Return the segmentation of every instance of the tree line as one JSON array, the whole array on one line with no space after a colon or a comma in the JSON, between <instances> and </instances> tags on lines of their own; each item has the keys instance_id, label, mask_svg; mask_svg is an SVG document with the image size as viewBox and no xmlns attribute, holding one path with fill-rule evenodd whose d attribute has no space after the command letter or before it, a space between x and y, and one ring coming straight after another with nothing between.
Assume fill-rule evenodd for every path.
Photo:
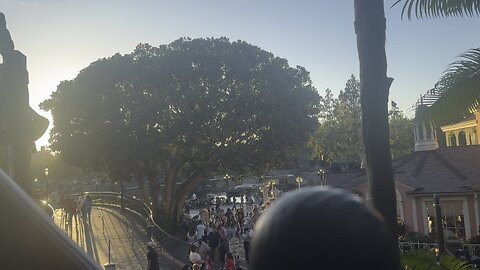
<instances>
[{"instance_id":1,"label":"tree line","mask_svg":"<svg viewBox=\"0 0 480 270\"><path fill-rule=\"evenodd\" d=\"M334 97L331 89L325 89L325 95L320 97L319 127L309 140L308 144L312 151L312 158L322 165L331 167L333 171L346 171L360 168L365 161L362 137L362 126L360 96L360 83L353 74L347 81L344 89L339 92L338 97ZM412 119L408 118L397 106L395 102L391 102L392 105L388 116L390 140L390 150L392 159L398 159L411 153L414 147L413 126Z\"/></svg>"}]
</instances>

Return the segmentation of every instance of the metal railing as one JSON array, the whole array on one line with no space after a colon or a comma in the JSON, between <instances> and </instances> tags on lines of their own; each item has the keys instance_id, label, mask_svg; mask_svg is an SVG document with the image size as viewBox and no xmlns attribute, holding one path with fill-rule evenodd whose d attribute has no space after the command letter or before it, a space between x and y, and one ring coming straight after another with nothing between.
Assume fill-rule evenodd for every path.
<instances>
[{"instance_id":1,"label":"metal railing","mask_svg":"<svg viewBox=\"0 0 480 270\"><path fill-rule=\"evenodd\" d=\"M447 249L453 254L455 253L455 249L460 248L468 252L470 256L471 257L476 256L480 256L480 244L471 244L457 243L453 244L451 243L447 243ZM399 242L399 245L400 251L406 251L420 250L422 249L427 250L431 250L436 247L436 243L432 243L412 242Z\"/></svg>"},{"instance_id":2,"label":"metal railing","mask_svg":"<svg viewBox=\"0 0 480 270\"><path fill-rule=\"evenodd\" d=\"M412 242L399 242L399 247L400 251L409 251L425 249L423 250L429 250L433 249L436 245L435 243L430 243Z\"/></svg>"},{"instance_id":3,"label":"metal railing","mask_svg":"<svg viewBox=\"0 0 480 270\"><path fill-rule=\"evenodd\" d=\"M36 200L37 203L39 207L46 211L50 216L52 220L55 218L55 210L53 206L46 201L44 200Z\"/></svg>"},{"instance_id":4,"label":"metal railing","mask_svg":"<svg viewBox=\"0 0 480 270\"><path fill-rule=\"evenodd\" d=\"M58 228L52 221L50 216L46 215L44 210L28 195L8 176L0 169L0 208L4 217L1 222L0 239L2 239L0 245L2 252L1 269L101 269L99 265L95 262L61 231ZM24 256L28 253L28 257Z\"/></svg>"},{"instance_id":5,"label":"metal railing","mask_svg":"<svg viewBox=\"0 0 480 270\"><path fill-rule=\"evenodd\" d=\"M145 226L148 236L156 243L160 246L162 252L171 259L180 263L181 264L188 264L188 253L190 246L187 242L176 237L170 234L160 227L155 221L153 216L153 212L149 206L140 200L124 195L122 201L122 197L120 193L112 192L87 192L91 198L94 206L101 206L114 207L126 210L135 215L141 223Z\"/></svg>"}]
</instances>

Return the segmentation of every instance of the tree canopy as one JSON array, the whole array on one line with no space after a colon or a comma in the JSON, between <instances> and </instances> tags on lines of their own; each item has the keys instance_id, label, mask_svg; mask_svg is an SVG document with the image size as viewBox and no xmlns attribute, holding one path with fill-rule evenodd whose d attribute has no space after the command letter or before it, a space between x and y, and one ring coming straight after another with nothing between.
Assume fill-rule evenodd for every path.
<instances>
[{"instance_id":1,"label":"tree canopy","mask_svg":"<svg viewBox=\"0 0 480 270\"><path fill-rule=\"evenodd\" d=\"M346 83L344 90L340 91L338 98L334 98L330 89L327 89L325 96L320 98L320 104L321 112L319 115L320 126L310 142L314 150L314 157L330 163L339 163L342 168L346 169L353 164L360 164L362 151L361 130L361 115L360 100L359 83L353 75Z\"/></svg>"},{"instance_id":2,"label":"tree canopy","mask_svg":"<svg viewBox=\"0 0 480 270\"><path fill-rule=\"evenodd\" d=\"M393 159L397 159L405 156L412 153L414 149L415 140L413 133L413 123L412 119L407 118L401 110L397 107L393 106L389 112L389 122L390 144L390 151Z\"/></svg>"},{"instance_id":3,"label":"tree canopy","mask_svg":"<svg viewBox=\"0 0 480 270\"><path fill-rule=\"evenodd\" d=\"M98 60L80 72L75 79L62 82L50 98L41 104L42 109L52 112L54 123L50 140L52 149L59 152L70 164L104 169L120 177L134 174L139 181L148 179L154 201L158 196L160 182L165 184L162 206L176 218L186 196L200 181L212 173L226 170L240 174L258 172L275 167L290 159L304 145L309 134L316 129L319 97L311 82L308 72L302 67L290 67L287 61L257 47L242 41L231 42L226 38L193 39L181 38L169 44L156 47L140 43L132 53L125 55L117 54L111 57ZM176 182L183 183L176 188Z\"/></svg>"},{"instance_id":4,"label":"tree canopy","mask_svg":"<svg viewBox=\"0 0 480 270\"><path fill-rule=\"evenodd\" d=\"M313 158L321 160L330 164L339 164L342 170L352 169L359 166L364 161L362 156L363 152L361 129L360 83L353 74L346 82L344 90L341 90L337 98L334 98L331 90L327 89L324 96L320 96L320 110L319 119L320 125L316 132L309 141L309 145L313 150ZM412 121L404 116L403 112L394 106L389 113L390 143L392 158L396 159L404 156L412 152L414 143Z\"/></svg>"}]
</instances>

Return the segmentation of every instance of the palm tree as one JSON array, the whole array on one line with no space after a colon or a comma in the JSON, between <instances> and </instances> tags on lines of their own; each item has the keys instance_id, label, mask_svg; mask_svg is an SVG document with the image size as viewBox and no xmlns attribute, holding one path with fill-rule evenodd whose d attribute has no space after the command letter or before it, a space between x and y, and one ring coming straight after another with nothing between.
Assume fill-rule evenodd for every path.
<instances>
[{"instance_id":1,"label":"palm tree","mask_svg":"<svg viewBox=\"0 0 480 270\"><path fill-rule=\"evenodd\" d=\"M480 110L480 48L469 50L461 55L459 60L452 63L444 74L434 87L434 91L438 92L439 97L435 103L428 109L426 117L440 123L445 123L457 120L461 117Z\"/></svg>"},{"instance_id":2,"label":"palm tree","mask_svg":"<svg viewBox=\"0 0 480 270\"><path fill-rule=\"evenodd\" d=\"M426 118L440 124L451 122L480 109L480 48L475 48L467 51L458 57L458 60L451 64L430 92L436 99L425 114ZM480 15L480 0L398 0L393 6L403 3L402 16L411 19L413 15L418 19L429 18L452 17L471 17Z\"/></svg>"},{"instance_id":3,"label":"palm tree","mask_svg":"<svg viewBox=\"0 0 480 270\"><path fill-rule=\"evenodd\" d=\"M394 79L387 77L387 63L385 49L385 33L386 25L383 0L354 0L355 18L355 30L357 37L357 45L360 67L360 84L362 115L362 134L364 146L369 190L369 203L383 215L396 239L397 218L395 188L389 143L388 112L388 96L390 85ZM394 269L400 269L400 257L397 249L395 265Z\"/></svg>"},{"instance_id":4,"label":"palm tree","mask_svg":"<svg viewBox=\"0 0 480 270\"><path fill-rule=\"evenodd\" d=\"M402 17L407 16L410 20L413 14L414 14L417 19L426 18L453 17L469 17L476 16L480 15L480 1L476 0L399 0L393 4L392 7L403 2Z\"/></svg>"}]
</instances>

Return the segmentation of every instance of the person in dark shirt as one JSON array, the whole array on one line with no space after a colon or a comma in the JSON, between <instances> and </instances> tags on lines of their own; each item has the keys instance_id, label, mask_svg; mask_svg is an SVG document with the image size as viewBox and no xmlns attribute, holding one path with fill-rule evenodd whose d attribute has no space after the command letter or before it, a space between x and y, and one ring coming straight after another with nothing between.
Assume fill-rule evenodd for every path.
<instances>
[{"instance_id":1,"label":"person in dark shirt","mask_svg":"<svg viewBox=\"0 0 480 270\"><path fill-rule=\"evenodd\" d=\"M207 238L209 247L210 247L210 256L213 263L214 261L214 265L217 262L219 262L219 259L217 255L216 257L217 250L218 244L219 246L219 241L221 237L217 230L214 230L208 234Z\"/></svg>"},{"instance_id":2,"label":"person in dark shirt","mask_svg":"<svg viewBox=\"0 0 480 270\"><path fill-rule=\"evenodd\" d=\"M220 239L219 244L219 261L221 266L225 265L225 257L227 253L227 248L225 239Z\"/></svg>"},{"instance_id":3,"label":"person in dark shirt","mask_svg":"<svg viewBox=\"0 0 480 270\"><path fill-rule=\"evenodd\" d=\"M147 266L147 270L159 270L158 258L158 254L155 248L157 246L152 242L148 242L147 245L147 262L148 260Z\"/></svg>"}]
</instances>

